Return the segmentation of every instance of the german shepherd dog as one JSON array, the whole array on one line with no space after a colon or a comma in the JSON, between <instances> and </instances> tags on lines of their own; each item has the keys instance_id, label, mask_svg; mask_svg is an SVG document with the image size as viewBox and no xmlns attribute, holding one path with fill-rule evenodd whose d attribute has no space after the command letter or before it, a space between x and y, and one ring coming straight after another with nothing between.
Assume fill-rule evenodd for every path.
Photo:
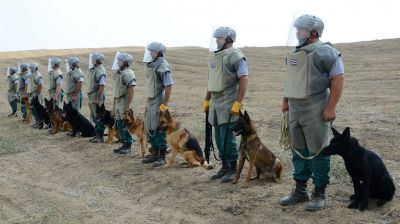
<instances>
[{"instance_id":1,"label":"german shepherd dog","mask_svg":"<svg viewBox=\"0 0 400 224\"><path fill-rule=\"evenodd\" d=\"M47 126L47 127L51 127L50 115L49 114L46 110L46 108L39 102L39 98L37 96L33 98L30 103L32 109L33 107L37 113L38 119L41 123L39 129L42 129L44 124L48 125Z\"/></svg>"},{"instance_id":2,"label":"german shepherd dog","mask_svg":"<svg viewBox=\"0 0 400 224\"><path fill-rule=\"evenodd\" d=\"M57 106L52 98L49 100L48 101L45 97L45 106L48 113L49 114L52 126L52 129L50 130L50 134L54 134L58 133L61 128L63 127L64 121L63 117L62 116L62 109Z\"/></svg>"},{"instance_id":3,"label":"german shepherd dog","mask_svg":"<svg viewBox=\"0 0 400 224\"><path fill-rule=\"evenodd\" d=\"M72 101L67 104L64 102L62 115L64 119L70 123L72 127L72 131L70 135L70 137L75 137L78 131L79 132L80 132L82 137L93 137L97 134L96 133L94 126L90 123L90 121L81 114L72 106Z\"/></svg>"},{"instance_id":4,"label":"german shepherd dog","mask_svg":"<svg viewBox=\"0 0 400 224\"><path fill-rule=\"evenodd\" d=\"M100 107L97 103L96 108L96 118L97 120L102 122L107 127L108 131L108 138L106 142L106 143L111 144L113 143L113 137L115 137L118 139L117 143L119 140L119 135L117 130L115 126L115 119L112 117L111 112L111 111L105 109L105 105L103 103Z\"/></svg>"},{"instance_id":5,"label":"german shepherd dog","mask_svg":"<svg viewBox=\"0 0 400 224\"><path fill-rule=\"evenodd\" d=\"M24 121L25 124L30 124L32 120L32 111L30 106L29 97L25 96L27 97L22 97L21 104L24 104L26 108L27 114L27 116L25 120Z\"/></svg>"},{"instance_id":6,"label":"german shepherd dog","mask_svg":"<svg viewBox=\"0 0 400 224\"><path fill-rule=\"evenodd\" d=\"M145 154L146 145L147 143L145 125L143 120L134 115L134 113L132 109L128 110L130 111L124 113L123 119L127 124L127 129L130 133L135 135L139 140L140 145L141 149L141 157L144 158Z\"/></svg>"},{"instance_id":7,"label":"german shepherd dog","mask_svg":"<svg viewBox=\"0 0 400 224\"><path fill-rule=\"evenodd\" d=\"M240 177L245 161L245 160L249 160L249 167L247 175L245 180L244 187L248 187L251 180L260 179L261 174L270 177L275 181L280 180L283 170L283 164L280 159L275 156L261 141L260 137L258 136L256 128L254 124L251 120L246 110L243 115L241 112L239 118L234 124L233 130L236 134L236 136L241 135L240 152L238 167L237 173L233 182L235 184L237 183ZM251 178L254 167L256 168L256 172L257 174L255 178Z\"/></svg>"},{"instance_id":8,"label":"german shepherd dog","mask_svg":"<svg viewBox=\"0 0 400 224\"><path fill-rule=\"evenodd\" d=\"M167 137L167 142L171 149L171 158L167 162L166 167L171 167L175 159L178 152L180 152L187 163L188 168L200 166L201 165L206 166L208 165L204 157L203 152L198 141L187 129L181 128L180 123L176 119L172 118L170 113L168 109L164 112L160 111L159 122L159 128L166 131Z\"/></svg>"},{"instance_id":9,"label":"german shepherd dog","mask_svg":"<svg viewBox=\"0 0 400 224\"><path fill-rule=\"evenodd\" d=\"M324 154L329 155L340 155L344 160L346 169L351 177L353 182L354 194L350 198L351 202L347 208L356 209L363 211L368 208L368 197L378 199L377 204L378 208L382 206L387 202L392 200L395 192L395 186L392 178L389 174L381 158L375 153L361 146L356 138L350 136L350 129L347 127L342 134L332 127L332 131L334 136L330 143L323 151Z\"/></svg>"}]
</instances>

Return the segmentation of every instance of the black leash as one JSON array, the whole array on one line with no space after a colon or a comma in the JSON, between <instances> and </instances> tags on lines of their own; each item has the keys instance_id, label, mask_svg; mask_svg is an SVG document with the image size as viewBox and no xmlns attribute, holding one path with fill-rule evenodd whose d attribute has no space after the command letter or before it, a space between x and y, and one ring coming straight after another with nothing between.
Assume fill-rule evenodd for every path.
<instances>
[{"instance_id":1,"label":"black leash","mask_svg":"<svg viewBox=\"0 0 400 224\"><path fill-rule=\"evenodd\" d=\"M208 121L209 113L207 110L205 118L205 150L204 148L205 158L208 163L209 163L210 155L211 150L213 153L214 158L218 161L220 161L216 155L215 152L212 135L212 126Z\"/></svg>"}]
</instances>

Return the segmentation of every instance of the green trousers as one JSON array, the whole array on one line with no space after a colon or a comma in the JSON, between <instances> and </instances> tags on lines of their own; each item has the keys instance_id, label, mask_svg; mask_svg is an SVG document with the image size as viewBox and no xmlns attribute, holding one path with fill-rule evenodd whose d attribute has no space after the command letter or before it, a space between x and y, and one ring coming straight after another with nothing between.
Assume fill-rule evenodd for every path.
<instances>
[{"instance_id":1,"label":"green trousers","mask_svg":"<svg viewBox=\"0 0 400 224\"><path fill-rule=\"evenodd\" d=\"M326 155L320 154L312 160L305 160L303 159L292 150L292 160L294 168L293 176L295 180L306 182L312 177L313 183L316 187L323 187L330 183L329 182L330 176L329 177L330 165L330 156ZM297 151L301 153L304 157L311 156L308 149L297 149Z\"/></svg>"},{"instance_id":2,"label":"green trousers","mask_svg":"<svg viewBox=\"0 0 400 224\"><path fill-rule=\"evenodd\" d=\"M96 109L97 104L94 104L93 102L95 97L97 93L93 93L95 94L90 94L88 95L89 101L90 116L95 125L96 133L103 133L105 129L105 127L104 123L97 119L96 118ZM104 104L105 96L104 94L103 94L98 101L98 104L100 106Z\"/></svg>"},{"instance_id":3,"label":"green trousers","mask_svg":"<svg viewBox=\"0 0 400 224\"><path fill-rule=\"evenodd\" d=\"M123 120L116 120L116 125L120 138L121 142L125 144L132 144L133 140L132 136L131 135L128 131L126 127L126 122Z\"/></svg>"},{"instance_id":4,"label":"green trousers","mask_svg":"<svg viewBox=\"0 0 400 224\"><path fill-rule=\"evenodd\" d=\"M219 152L219 156L222 162L234 162L238 160L238 152L235 134L232 130L233 123L227 123L215 127L215 139Z\"/></svg>"},{"instance_id":5,"label":"green trousers","mask_svg":"<svg viewBox=\"0 0 400 224\"><path fill-rule=\"evenodd\" d=\"M25 119L27 118L28 114L27 113L27 109L25 103L22 103L21 101L21 108L22 118Z\"/></svg>"},{"instance_id":6,"label":"green trousers","mask_svg":"<svg viewBox=\"0 0 400 224\"><path fill-rule=\"evenodd\" d=\"M17 112L18 106L18 100L15 99L15 100L9 102L12 110L12 114L15 114Z\"/></svg>"},{"instance_id":7,"label":"green trousers","mask_svg":"<svg viewBox=\"0 0 400 224\"><path fill-rule=\"evenodd\" d=\"M152 131L149 131L147 134L147 140L150 145L151 143L151 147L158 153L159 153L162 151L166 151L167 147L168 149L166 138L166 132L162 130L156 130Z\"/></svg>"}]
</instances>

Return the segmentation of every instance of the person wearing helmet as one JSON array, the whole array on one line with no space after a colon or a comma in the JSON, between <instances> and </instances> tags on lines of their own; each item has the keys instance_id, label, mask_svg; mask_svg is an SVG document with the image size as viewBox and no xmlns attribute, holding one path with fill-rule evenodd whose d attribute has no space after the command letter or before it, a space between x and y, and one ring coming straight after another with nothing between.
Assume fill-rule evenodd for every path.
<instances>
[{"instance_id":1,"label":"person wearing helmet","mask_svg":"<svg viewBox=\"0 0 400 224\"><path fill-rule=\"evenodd\" d=\"M212 44L217 45L209 50L213 52L213 56L209 62L208 85L207 93L203 104L204 112L209 112L209 117L208 122L215 128L215 140L219 153L220 160L222 161L222 167L217 173L211 176L211 180L221 180L224 184L232 181L237 171L238 150L235 135L231 129L234 123L238 118L239 113L243 106L243 100L247 90L248 76L248 67L246 59L242 52L232 46L236 39L236 33L231 27L220 27L214 31Z\"/></svg>"},{"instance_id":2,"label":"person wearing helmet","mask_svg":"<svg viewBox=\"0 0 400 224\"><path fill-rule=\"evenodd\" d=\"M147 96L146 121L147 137L148 141L151 145L152 149L154 149L155 153L142 161L144 163L153 163L152 167L157 167L165 165L166 151L167 149L166 134L165 130L158 129L158 117L160 111L165 111L168 109L167 105L171 96L173 81L171 75L170 65L165 58L166 48L162 43L157 42L153 42L148 45L145 54L149 55L149 60L143 60L146 62Z\"/></svg>"},{"instance_id":3,"label":"person wearing helmet","mask_svg":"<svg viewBox=\"0 0 400 224\"><path fill-rule=\"evenodd\" d=\"M39 65L36 63L31 63L33 64L29 64L29 67L31 74L28 79L28 88L29 102L31 102L33 98L38 97L40 103L41 101L42 103L42 97L41 93L42 89L42 76L39 71ZM35 123L31 126L34 128L39 128L43 127L43 121L40 121L36 111L32 106L32 114L35 120Z\"/></svg>"},{"instance_id":4,"label":"person wearing helmet","mask_svg":"<svg viewBox=\"0 0 400 224\"><path fill-rule=\"evenodd\" d=\"M87 92L89 101L90 117L95 124L96 136L88 141L95 143L100 143L104 142L103 136L104 136L105 125L100 121L96 117L96 110L97 106L103 106L105 99L105 95L104 90L106 83L106 71L103 65L105 57L102 53L93 53L90 57L89 63L91 63L89 66L89 81L87 88Z\"/></svg>"},{"instance_id":5,"label":"person wearing helmet","mask_svg":"<svg viewBox=\"0 0 400 224\"><path fill-rule=\"evenodd\" d=\"M123 144L122 146L113 150L114 153L121 154L131 154L131 146L133 139L131 135L128 131L126 127L126 123L123 119L124 113L129 111L131 107L132 102L134 94L134 89L136 85L135 75L131 67L133 63L133 58L131 54L125 53L117 53L116 57L118 68L114 75L114 79L113 88L114 96L113 113L116 121L116 125L120 139Z\"/></svg>"},{"instance_id":6,"label":"person wearing helmet","mask_svg":"<svg viewBox=\"0 0 400 224\"><path fill-rule=\"evenodd\" d=\"M8 88L8 94L7 92L8 100L12 110L11 114L8 115L8 117L15 117L17 116L18 100L17 92L18 90L19 79L17 73L17 68L15 67L9 67L7 72Z\"/></svg>"},{"instance_id":7,"label":"person wearing helmet","mask_svg":"<svg viewBox=\"0 0 400 224\"><path fill-rule=\"evenodd\" d=\"M83 98L81 90L84 79L84 76L80 68L80 62L79 58L75 57L71 57L67 59L67 62L69 66L69 71L67 72L66 79L66 103L72 102L72 106L78 111L80 111L82 104L82 98Z\"/></svg>"},{"instance_id":8,"label":"person wearing helmet","mask_svg":"<svg viewBox=\"0 0 400 224\"><path fill-rule=\"evenodd\" d=\"M298 45L288 57L286 61L287 67L287 76L283 101L282 112L289 112L289 126L290 138L292 146L292 159L294 170L293 175L296 185L293 191L278 202L282 205L292 205L306 201L310 202L305 206L307 211L314 211L319 210L325 207L326 201L325 189L329 181L330 157L319 153L329 144L330 122L334 121L336 117L335 109L343 91L344 81L344 67L340 53L329 43L324 43L319 40L322 35L324 27L323 21L318 17L311 15L303 15L295 20L294 25L297 31L296 35L298 40ZM307 182L310 178L313 180L314 190L310 201L309 196L307 189Z\"/></svg>"},{"instance_id":9,"label":"person wearing helmet","mask_svg":"<svg viewBox=\"0 0 400 224\"><path fill-rule=\"evenodd\" d=\"M53 58L49 60L49 64L48 79L49 77L48 86L48 91L51 98L52 98L55 103L57 107L62 108L61 105L63 97L63 90L61 89L63 78L63 76L60 68L61 62L61 60L57 58Z\"/></svg>"},{"instance_id":10,"label":"person wearing helmet","mask_svg":"<svg viewBox=\"0 0 400 224\"><path fill-rule=\"evenodd\" d=\"M21 106L22 118L21 122L24 122L26 119L28 115L26 106L24 101L23 98L28 97L27 92L29 84L28 82L28 78L30 75L28 68L30 66L26 63L22 63L19 65L20 71L19 75L18 73L19 81L19 93L18 91Z\"/></svg>"}]
</instances>

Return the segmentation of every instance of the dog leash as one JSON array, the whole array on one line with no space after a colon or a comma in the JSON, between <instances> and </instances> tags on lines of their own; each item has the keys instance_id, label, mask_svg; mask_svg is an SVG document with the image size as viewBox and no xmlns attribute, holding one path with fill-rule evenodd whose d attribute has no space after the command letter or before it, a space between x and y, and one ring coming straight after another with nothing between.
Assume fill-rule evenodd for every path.
<instances>
[{"instance_id":1,"label":"dog leash","mask_svg":"<svg viewBox=\"0 0 400 224\"><path fill-rule=\"evenodd\" d=\"M220 161L216 155L215 152L215 148L213 143L212 130L212 126L208 121L209 113L207 110L206 114L205 125L205 130L206 134L205 139L205 147L204 151L206 159L206 160L209 164L209 159L210 153L212 150L214 158L218 161Z\"/></svg>"},{"instance_id":2,"label":"dog leash","mask_svg":"<svg viewBox=\"0 0 400 224\"><path fill-rule=\"evenodd\" d=\"M303 156L299 151L294 148L291 142L290 136L289 125L289 116L288 111L286 111L283 116L281 124L281 134L279 144L280 142L281 147L285 150L291 149L292 150L300 157L305 160L311 160L318 156L326 146L325 145L320 148L317 153L311 156L306 156L308 157ZM330 124L331 127L333 122L333 121L331 121Z\"/></svg>"}]
</instances>

